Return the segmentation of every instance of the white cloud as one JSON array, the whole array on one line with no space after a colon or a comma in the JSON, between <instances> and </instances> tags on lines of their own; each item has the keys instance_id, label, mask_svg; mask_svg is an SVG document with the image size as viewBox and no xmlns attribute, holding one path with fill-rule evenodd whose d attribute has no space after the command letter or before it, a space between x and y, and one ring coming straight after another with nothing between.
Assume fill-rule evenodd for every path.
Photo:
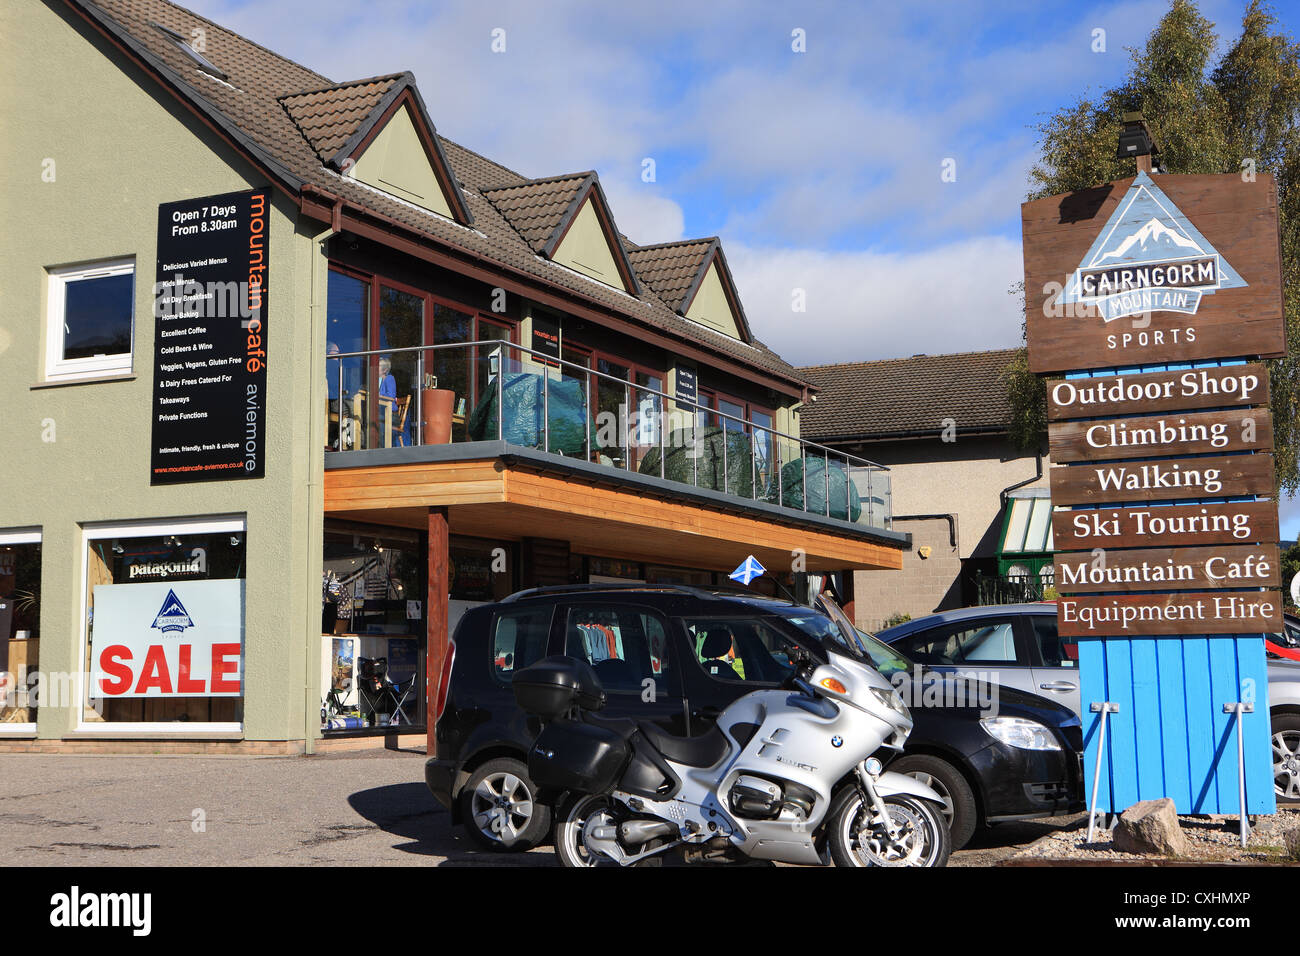
<instances>
[{"instance_id":1,"label":"white cloud","mask_svg":"<svg viewBox=\"0 0 1300 956\"><path fill-rule=\"evenodd\" d=\"M602 178L601 183L620 231L634 242L644 245L675 241L684 237L684 213L680 204L662 194L654 184L644 184L639 188L627 186L620 181L606 182Z\"/></svg>"},{"instance_id":2,"label":"white cloud","mask_svg":"<svg viewBox=\"0 0 1300 956\"><path fill-rule=\"evenodd\" d=\"M991 236L942 245L920 252L822 252L804 249L773 250L726 243L726 252L755 335L793 364L802 365L1010 347L1020 345L1019 302L1005 291L1022 276L1020 242ZM806 290L807 313L792 312L794 289Z\"/></svg>"}]
</instances>

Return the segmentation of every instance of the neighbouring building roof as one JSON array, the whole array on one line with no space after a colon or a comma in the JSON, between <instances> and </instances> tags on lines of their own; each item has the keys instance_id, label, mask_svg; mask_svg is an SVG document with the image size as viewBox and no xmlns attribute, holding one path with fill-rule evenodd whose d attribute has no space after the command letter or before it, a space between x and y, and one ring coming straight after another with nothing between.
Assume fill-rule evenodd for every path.
<instances>
[{"instance_id":1,"label":"neighbouring building roof","mask_svg":"<svg viewBox=\"0 0 1300 956\"><path fill-rule=\"evenodd\" d=\"M972 432L998 433L1007 431L1011 413L1004 371L1019 350L1005 349L941 355L919 355L907 358L803 367L801 371L820 389L817 400L804 406L801 422L801 436L821 442L938 436L947 418L954 421L959 435Z\"/></svg>"},{"instance_id":2,"label":"neighbouring building roof","mask_svg":"<svg viewBox=\"0 0 1300 956\"><path fill-rule=\"evenodd\" d=\"M806 378L760 342L738 340L688 321L644 282L633 296L550 261L535 247L539 237L585 173L531 180L436 134L408 72L339 84L167 0L64 0L150 68L163 83L215 125L283 187L298 195L341 200L349 207L459 254L480 260L577 297L631 321L798 385L808 385ZM452 208L465 204L461 223L403 201L338 172L341 160L354 150L396 96L408 89L432 136L434 153L449 166ZM208 73L156 24L187 38L201 30L204 57L225 75L223 80ZM630 260L637 247L624 242Z\"/></svg>"}]
</instances>

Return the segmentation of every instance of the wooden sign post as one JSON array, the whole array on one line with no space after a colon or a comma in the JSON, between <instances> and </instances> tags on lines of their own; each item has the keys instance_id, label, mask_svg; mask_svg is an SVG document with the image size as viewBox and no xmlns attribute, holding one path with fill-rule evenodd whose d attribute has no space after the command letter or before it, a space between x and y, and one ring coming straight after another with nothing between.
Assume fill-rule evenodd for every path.
<instances>
[{"instance_id":1,"label":"wooden sign post","mask_svg":"<svg viewBox=\"0 0 1300 956\"><path fill-rule=\"evenodd\" d=\"M1285 348L1276 189L1271 177L1153 175L1142 170L1133 179L1023 204L1027 346L1031 370L1049 376L1048 409L1054 542L1059 634L1079 644L1081 700L1089 767L1098 758L1099 717L1089 703L1112 702L1099 803L1117 813L1139 800L1170 796L1181 813L1239 812L1234 718L1224 713L1225 703L1258 701L1243 717L1248 813L1274 812L1264 635L1282 627L1280 576L1268 370L1255 359L1281 356Z\"/></svg>"}]
</instances>

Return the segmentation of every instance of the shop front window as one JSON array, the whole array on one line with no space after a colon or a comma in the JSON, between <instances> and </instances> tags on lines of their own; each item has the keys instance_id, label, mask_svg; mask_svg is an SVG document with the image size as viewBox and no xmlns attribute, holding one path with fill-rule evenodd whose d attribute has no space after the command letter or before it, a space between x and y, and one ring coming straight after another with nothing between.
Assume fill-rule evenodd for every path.
<instances>
[{"instance_id":1,"label":"shop front window","mask_svg":"<svg viewBox=\"0 0 1300 956\"><path fill-rule=\"evenodd\" d=\"M322 731L356 731L368 728L424 725L425 597L427 587L422 536L409 530L328 523L324 536L321 701Z\"/></svg>"},{"instance_id":2,"label":"shop front window","mask_svg":"<svg viewBox=\"0 0 1300 956\"><path fill-rule=\"evenodd\" d=\"M243 720L246 532L242 519L88 530L85 537L87 566L85 663L88 677L82 720L85 729L104 724L125 725L164 724L174 730L199 729L196 725L222 725L223 729L237 729Z\"/></svg>"},{"instance_id":3,"label":"shop front window","mask_svg":"<svg viewBox=\"0 0 1300 956\"><path fill-rule=\"evenodd\" d=\"M36 720L39 681L36 675L39 662L41 567L41 543L39 533L0 533L0 732L18 725L34 724Z\"/></svg>"}]
</instances>

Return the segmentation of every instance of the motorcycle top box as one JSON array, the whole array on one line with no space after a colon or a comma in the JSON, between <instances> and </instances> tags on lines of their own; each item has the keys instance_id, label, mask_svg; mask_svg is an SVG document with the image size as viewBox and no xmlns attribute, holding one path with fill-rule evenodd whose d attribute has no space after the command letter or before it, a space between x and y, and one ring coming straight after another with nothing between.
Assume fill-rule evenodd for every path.
<instances>
[{"instance_id":1,"label":"motorcycle top box","mask_svg":"<svg viewBox=\"0 0 1300 956\"><path fill-rule=\"evenodd\" d=\"M583 710L598 711L604 707L606 698L605 692L593 669L586 662L564 656L549 656L516 673L512 680L513 692L518 706L527 713L536 715L546 722L565 716L575 705Z\"/></svg>"}]
</instances>

